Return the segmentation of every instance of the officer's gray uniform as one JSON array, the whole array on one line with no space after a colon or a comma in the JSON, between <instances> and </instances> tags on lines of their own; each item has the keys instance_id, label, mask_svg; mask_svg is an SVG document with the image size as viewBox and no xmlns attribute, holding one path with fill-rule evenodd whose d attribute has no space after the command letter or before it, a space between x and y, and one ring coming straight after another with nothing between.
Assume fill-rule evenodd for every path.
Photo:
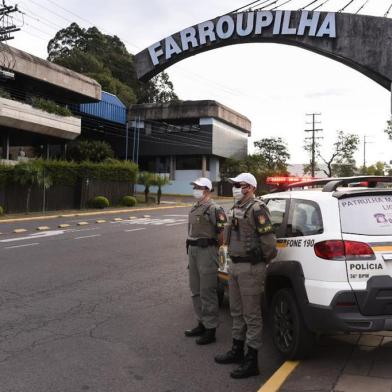
<instances>
[{"instance_id":1,"label":"officer's gray uniform","mask_svg":"<svg viewBox=\"0 0 392 392\"><path fill-rule=\"evenodd\" d=\"M229 294L231 315L233 319L232 337L237 340L246 341L248 346L257 350L261 347L262 331L261 296L263 291L266 263L276 256L276 238L271 223L269 212L266 206L261 200L253 198L242 204L236 203L229 213L228 218L228 223L225 228L225 241L228 245L228 251L231 261L229 265Z\"/></svg>"},{"instance_id":2,"label":"officer's gray uniform","mask_svg":"<svg viewBox=\"0 0 392 392\"><path fill-rule=\"evenodd\" d=\"M195 203L192 208L189 214L188 233L188 238L187 242L189 261L189 279L194 309L198 320L208 329L216 328L218 324L218 299L217 295L218 261L218 253L217 249L218 241L218 234L224 227L226 220L226 216L223 209L213 202L211 199L204 203Z\"/></svg>"}]
</instances>

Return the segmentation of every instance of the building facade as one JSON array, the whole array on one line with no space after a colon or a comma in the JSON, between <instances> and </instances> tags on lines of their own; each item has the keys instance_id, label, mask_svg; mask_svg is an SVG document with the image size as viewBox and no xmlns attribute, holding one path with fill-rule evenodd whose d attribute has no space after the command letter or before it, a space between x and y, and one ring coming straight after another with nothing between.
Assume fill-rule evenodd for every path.
<instances>
[{"instance_id":1,"label":"building facade","mask_svg":"<svg viewBox=\"0 0 392 392\"><path fill-rule=\"evenodd\" d=\"M12 162L34 156L53 157L64 155L66 143L78 137L81 133L81 118L71 112L60 114L56 112L59 102L62 108L75 104L94 102L101 100L101 86L94 80L70 70L11 47L1 53L9 57L8 66L8 71L0 73L0 156L3 162ZM53 105L57 106L55 111L51 111Z\"/></svg>"},{"instance_id":2,"label":"building facade","mask_svg":"<svg viewBox=\"0 0 392 392\"><path fill-rule=\"evenodd\" d=\"M230 158L241 159L247 155L248 138L251 131L251 122L247 117L215 101L208 100L196 101L173 102L162 104L147 104L131 105L128 114L128 138L129 142L128 149L130 158L139 164L140 170L158 173L169 178L171 183L164 188L164 193L179 194L191 194L190 181L198 177L207 176L215 183L220 182L220 166L224 160Z\"/></svg>"}]
</instances>

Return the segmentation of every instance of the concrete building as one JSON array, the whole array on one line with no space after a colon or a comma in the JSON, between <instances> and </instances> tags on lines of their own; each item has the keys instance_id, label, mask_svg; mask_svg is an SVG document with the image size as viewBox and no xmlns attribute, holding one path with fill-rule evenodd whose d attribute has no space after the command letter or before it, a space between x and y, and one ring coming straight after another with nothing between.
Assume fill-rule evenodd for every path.
<instances>
[{"instance_id":1,"label":"concrete building","mask_svg":"<svg viewBox=\"0 0 392 392\"><path fill-rule=\"evenodd\" d=\"M45 157L56 156L52 153L60 154L66 143L78 137L81 133L81 121L80 117L71 113L67 115L62 115L51 113L43 107L56 102L64 106L99 101L101 97L101 86L94 80L70 70L11 47L2 50L3 62L8 67L2 67L8 72L0 72L0 134L1 142L0 157L3 161L12 161L37 154L35 150L44 150L40 153Z\"/></svg>"},{"instance_id":2,"label":"concrete building","mask_svg":"<svg viewBox=\"0 0 392 392\"><path fill-rule=\"evenodd\" d=\"M207 100L201 101L189 101L160 104L146 104L132 105L128 113L129 131L129 156L139 163L140 169L161 174L170 178L171 184L164 188L164 193L181 194L191 194L191 189L189 182L193 179L202 176L207 176L215 183L220 181L220 165L227 158L241 159L247 155L247 145L251 130L251 122L247 117L215 101Z\"/></svg>"}]
</instances>

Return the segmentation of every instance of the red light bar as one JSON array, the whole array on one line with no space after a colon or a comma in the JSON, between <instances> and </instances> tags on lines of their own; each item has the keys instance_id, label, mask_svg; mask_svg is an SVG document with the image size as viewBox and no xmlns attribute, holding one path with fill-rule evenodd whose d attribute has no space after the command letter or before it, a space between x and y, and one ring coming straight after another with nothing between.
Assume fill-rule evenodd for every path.
<instances>
[{"instance_id":1,"label":"red light bar","mask_svg":"<svg viewBox=\"0 0 392 392\"><path fill-rule=\"evenodd\" d=\"M266 182L267 184L271 184L275 185L280 184L290 184L300 182L312 181L316 179L312 177L308 177L282 176L274 176L272 177L267 177Z\"/></svg>"}]
</instances>

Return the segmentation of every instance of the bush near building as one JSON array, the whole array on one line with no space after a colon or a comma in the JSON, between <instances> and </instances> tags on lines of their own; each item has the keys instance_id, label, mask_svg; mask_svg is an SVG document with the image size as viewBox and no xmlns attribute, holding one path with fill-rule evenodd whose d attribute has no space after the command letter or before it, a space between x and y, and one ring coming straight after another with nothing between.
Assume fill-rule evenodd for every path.
<instances>
[{"instance_id":1,"label":"bush near building","mask_svg":"<svg viewBox=\"0 0 392 392\"><path fill-rule=\"evenodd\" d=\"M4 210L2 206L0 206L0 216L4 214Z\"/></svg>"},{"instance_id":2,"label":"bush near building","mask_svg":"<svg viewBox=\"0 0 392 392\"><path fill-rule=\"evenodd\" d=\"M97 208L102 209L106 208L110 206L109 200L106 197L102 196L97 196L95 197L89 201L89 205L93 208Z\"/></svg>"},{"instance_id":3,"label":"bush near building","mask_svg":"<svg viewBox=\"0 0 392 392\"><path fill-rule=\"evenodd\" d=\"M76 184L78 180L83 179L125 182L135 183L137 177L138 169L137 165L132 162L126 161L109 160L101 163L85 162L80 163L57 160L35 160L33 161L25 162L24 165L33 165L42 168L44 175L50 177L53 185L67 185L72 186ZM17 166L0 165L0 186L13 182L15 177L14 174Z\"/></svg>"},{"instance_id":4,"label":"bush near building","mask_svg":"<svg viewBox=\"0 0 392 392\"><path fill-rule=\"evenodd\" d=\"M129 207L132 207L136 205L137 203L137 201L135 197L131 196L124 196L122 200L122 205Z\"/></svg>"}]
</instances>

